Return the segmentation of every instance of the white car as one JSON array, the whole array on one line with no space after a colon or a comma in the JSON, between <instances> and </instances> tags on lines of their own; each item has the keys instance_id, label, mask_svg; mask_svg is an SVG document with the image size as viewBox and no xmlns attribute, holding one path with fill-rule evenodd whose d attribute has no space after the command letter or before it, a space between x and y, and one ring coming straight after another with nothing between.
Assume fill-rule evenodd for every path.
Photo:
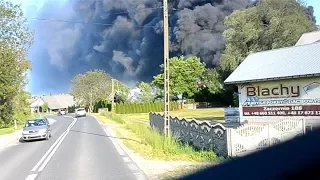
<instances>
[{"instance_id":1,"label":"white car","mask_svg":"<svg viewBox=\"0 0 320 180\"><path fill-rule=\"evenodd\" d=\"M58 111L58 115L66 115L66 111L62 109L63 110Z\"/></svg>"},{"instance_id":2,"label":"white car","mask_svg":"<svg viewBox=\"0 0 320 180\"><path fill-rule=\"evenodd\" d=\"M75 110L75 117L85 117L86 115L86 110L83 108L79 108Z\"/></svg>"}]
</instances>

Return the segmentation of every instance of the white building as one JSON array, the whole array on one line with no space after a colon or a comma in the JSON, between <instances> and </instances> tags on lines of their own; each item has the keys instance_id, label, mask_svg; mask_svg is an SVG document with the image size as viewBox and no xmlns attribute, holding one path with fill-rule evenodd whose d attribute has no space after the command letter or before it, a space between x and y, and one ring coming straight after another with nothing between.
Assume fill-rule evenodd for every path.
<instances>
[{"instance_id":1,"label":"white building","mask_svg":"<svg viewBox=\"0 0 320 180\"><path fill-rule=\"evenodd\" d=\"M49 111L49 112L56 111L60 109L66 109L70 106L72 106L76 104L76 102L74 99L74 97L68 94L57 94L59 95L54 95L40 96L33 98L31 104L31 111L36 113L39 106L39 110L42 111L42 107L44 103L48 103Z\"/></svg>"},{"instance_id":2,"label":"white building","mask_svg":"<svg viewBox=\"0 0 320 180\"><path fill-rule=\"evenodd\" d=\"M311 127L320 125L320 42L304 40L300 40L301 45L250 54L225 81L226 84L237 84L238 87L239 99L240 121L260 121L267 122L287 118L289 117L298 119L305 118L307 126Z\"/></svg>"}]
</instances>

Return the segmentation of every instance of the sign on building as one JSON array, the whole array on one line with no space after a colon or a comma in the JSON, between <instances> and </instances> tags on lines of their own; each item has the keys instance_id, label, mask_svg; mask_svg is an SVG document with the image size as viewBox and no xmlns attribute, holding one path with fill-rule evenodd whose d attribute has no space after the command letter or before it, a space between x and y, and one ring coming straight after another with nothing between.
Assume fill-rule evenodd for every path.
<instances>
[{"instance_id":1,"label":"sign on building","mask_svg":"<svg viewBox=\"0 0 320 180\"><path fill-rule=\"evenodd\" d=\"M265 82L250 83L239 85L239 99L241 114L242 117L259 116L304 116L320 116L320 77L315 77L313 78L309 78L286 80L271 81Z\"/></svg>"}]
</instances>

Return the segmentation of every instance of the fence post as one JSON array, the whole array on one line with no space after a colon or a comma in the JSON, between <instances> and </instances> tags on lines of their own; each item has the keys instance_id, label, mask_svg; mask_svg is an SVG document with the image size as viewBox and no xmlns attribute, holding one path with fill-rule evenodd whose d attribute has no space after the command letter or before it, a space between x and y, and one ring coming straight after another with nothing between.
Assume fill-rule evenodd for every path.
<instances>
[{"instance_id":1,"label":"fence post","mask_svg":"<svg viewBox=\"0 0 320 180\"><path fill-rule=\"evenodd\" d=\"M16 131L17 129L17 123L15 119L14 121L14 127Z\"/></svg>"},{"instance_id":2,"label":"fence post","mask_svg":"<svg viewBox=\"0 0 320 180\"><path fill-rule=\"evenodd\" d=\"M232 157L233 153L232 155L232 142L231 129L229 128L228 127L226 133L227 131L227 156L228 156Z\"/></svg>"}]
</instances>

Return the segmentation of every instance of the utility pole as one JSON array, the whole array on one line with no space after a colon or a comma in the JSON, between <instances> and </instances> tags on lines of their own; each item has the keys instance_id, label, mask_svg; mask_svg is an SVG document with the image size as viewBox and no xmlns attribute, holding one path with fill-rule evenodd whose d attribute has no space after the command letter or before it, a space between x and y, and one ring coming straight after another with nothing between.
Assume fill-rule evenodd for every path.
<instances>
[{"instance_id":1,"label":"utility pole","mask_svg":"<svg viewBox=\"0 0 320 180\"><path fill-rule=\"evenodd\" d=\"M163 22L164 42L164 98L165 102L164 103L164 122L165 120L164 127L166 137L170 137L170 125L169 106L170 102L169 93L169 33L168 14L168 2L167 0L163 0Z\"/></svg>"},{"instance_id":2,"label":"utility pole","mask_svg":"<svg viewBox=\"0 0 320 180\"><path fill-rule=\"evenodd\" d=\"M114 113L114 99L115 95L114 90L114 79L112 79L112 101L111 112Z\"/></svg>"}]
</instances>

